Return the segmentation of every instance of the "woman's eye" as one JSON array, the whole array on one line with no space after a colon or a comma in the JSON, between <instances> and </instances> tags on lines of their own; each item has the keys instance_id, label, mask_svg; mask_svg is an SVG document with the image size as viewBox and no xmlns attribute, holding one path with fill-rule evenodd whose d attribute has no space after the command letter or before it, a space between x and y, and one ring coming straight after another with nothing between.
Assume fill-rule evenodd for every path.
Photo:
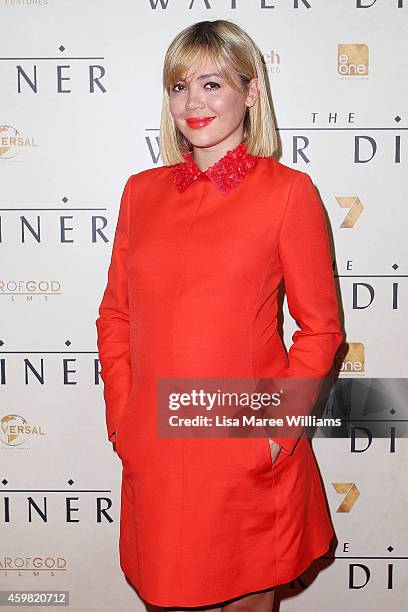
<instances>
[{"instance_id":1,"label":"woman's eye","mask_svg":"<svg viewBox=\"0 0 408 612\"><path fill-rule=\"evenodd\" d=\"M179 91L178 87L182 87L184 86L180 83L175 84L172 88L172 91L177 92Z\"/></svg>"},{"instance_id":2,"label":"woman's eye","mask_svg":"<svg viewBox=\"0 0 408 612\"><path fill-rule=\"evenodd\" d=\"M220 88L220 84L216 82L207 82L204 87L208 89L213 90ZM177 93L178 92L185 88L185 85L182 83L176 83L171 89L172 91ZM206 86L210 86L209 88Z\"/></svg>"},{"instance_id":3,"label":"woman's eye","mask_svg":"<svg viewBox=\"0 0 408 612\"><path fill-rule=\"evenodd\" d=\"M219 83L215 82L208 82L207 84L206 82L205 88L207 85L211 85L210 89L218 89L220 87Z\"/></svg>"}]
</instances>

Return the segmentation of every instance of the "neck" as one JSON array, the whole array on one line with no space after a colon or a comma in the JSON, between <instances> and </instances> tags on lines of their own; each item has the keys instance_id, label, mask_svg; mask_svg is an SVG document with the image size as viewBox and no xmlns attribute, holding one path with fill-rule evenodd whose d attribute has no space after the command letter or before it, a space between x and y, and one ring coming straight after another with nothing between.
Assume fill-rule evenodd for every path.
<instances>
[{"instance_id":1,"label":"neck","mask_svg":"<svg viewBox=\"0 0 408 612\"><path fill-rule=\"evenodd\" d=\"M193 158L195 163L203 172L222 158L227 152L227 151L235 149L243 140L243 134L238 135L234 135L229 138L224 140L221 142L209 147L193 147Z\"/></svg>"}]
</instances>

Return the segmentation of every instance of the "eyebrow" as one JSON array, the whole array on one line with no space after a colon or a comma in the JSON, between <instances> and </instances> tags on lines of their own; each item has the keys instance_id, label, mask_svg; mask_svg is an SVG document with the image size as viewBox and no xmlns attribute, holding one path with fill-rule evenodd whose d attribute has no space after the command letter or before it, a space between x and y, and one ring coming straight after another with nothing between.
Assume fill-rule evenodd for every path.
<instances>
[{"instance_id":1,"label":"eyebrow","mask_svg":"<svg viewBox=\"0 0 408 612\"><path fill-rule=\"evenodd\" d=\"M203 74L196 78L201 79L203 79L208 78L212 76L216 76L217 77L222 78L221 75L220 75L216 73L211 73L209 74Z\"/></svg>"},{"instance_id":2,"label":"eyebrow","mask_svg":"<svg viewBox=\"0 0 408 612\"><path fill-rule=\"evenodd\" d=\"M202 80L210 77L213 76L217 77L222 79L223 77L220 75L216 73L210 73L208 74L203 74L198 77L197 76L197 80ZM185 81L185 79L183 78L181 78L180 81Z\"/></svg>"}]
</instances>

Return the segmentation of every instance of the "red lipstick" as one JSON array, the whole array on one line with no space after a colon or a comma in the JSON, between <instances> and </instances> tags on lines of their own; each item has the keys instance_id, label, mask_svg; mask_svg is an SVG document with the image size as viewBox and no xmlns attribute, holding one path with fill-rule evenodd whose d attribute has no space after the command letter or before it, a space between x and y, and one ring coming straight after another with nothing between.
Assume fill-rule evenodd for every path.
<instances>
[{"instance_id":1,"label":"red lipstick","mask_svg":"<svg viewBox=\"0 0 408 612\"><path fill-rule=\"evenodd\" d=\"M190 127L195 129L204 127L210 123L214 118L215 117L191 117L193 118L188 118L186 121Z\"/></svg>"}]
</instances>

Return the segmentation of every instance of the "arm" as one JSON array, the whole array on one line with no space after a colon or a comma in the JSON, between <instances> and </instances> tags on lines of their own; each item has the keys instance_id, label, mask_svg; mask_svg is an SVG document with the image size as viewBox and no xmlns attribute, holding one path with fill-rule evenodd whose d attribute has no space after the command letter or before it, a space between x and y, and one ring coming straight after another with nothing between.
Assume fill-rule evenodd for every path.
<instances>
[{"instance_id":1,"label":"arm","mask_svg":"<svg viewBox=\"0 0 408 612\"><path fill-rule=\"evenodd\" d=\"M290 189L287 206L282 222L279 239L279 254L282 266L289 312L300 328L292 336L292 344L288 352L289 366L277 374L274 378L324 378L331 370L336 352L344 337L340 327L338 312L338 305L333 274L327 228L322 205L308 174L301 172L295 179ZM291 454L300 438L272 438L275 442L281 445L286 453ZM304 410L300 412L295 407L294 414L305 414ZM310 410L314 406L306 406Z\"/></svg>"},{"instance_id":2,"label":"arm","mask_svg":"<svg viewBox=\"0 0 408 612\"><path fill-rule=\"evenodd\" d=\"M104 384L105 411L108 438L114 442L119 420L131 388L130 344L127 259L129 219L132 184L132 175L127 181L122 194L112 251L107 283L99 309L99 316L96 321L98 350L101 367L100 374Z\"/></svg>"}]
</instances>

